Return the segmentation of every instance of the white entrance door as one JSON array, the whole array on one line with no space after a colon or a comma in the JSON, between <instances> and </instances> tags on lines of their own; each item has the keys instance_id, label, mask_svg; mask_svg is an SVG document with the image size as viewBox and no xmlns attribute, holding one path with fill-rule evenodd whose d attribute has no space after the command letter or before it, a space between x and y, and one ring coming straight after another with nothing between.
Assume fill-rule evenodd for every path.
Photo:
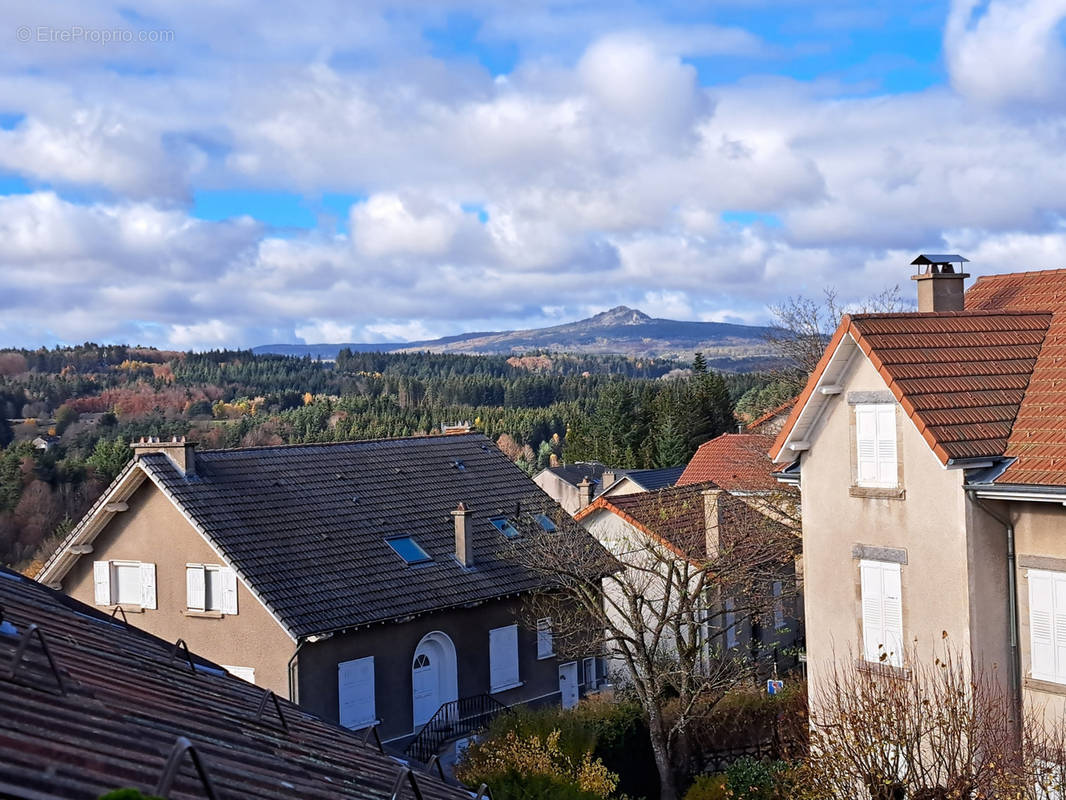
<instances>
[{"instance_id":1,"label":"white entrance door","mask_svg":"<svg viewBox=\"0 0 1066 800\"><path fill-rule=\"evenodd\" d=\"M414 724L418 726L423 724L429 720L441 705L439 698L439 687L440 683L438 674L437 653L433 652L436 648L426 647L424 651L417 652L412 665L413 709Z\"/></svg>"},{"instance_id":2,"label":"white entrance door","mask_svg":"<svg viewBox=\"0 0 1066 800\"><path fill-rule=\"evenodd\" d=\"M572 708L578 704L579 696L578 673L577 661L560 664L558 670L562 708Z\"/></svg>"}]
</instances>

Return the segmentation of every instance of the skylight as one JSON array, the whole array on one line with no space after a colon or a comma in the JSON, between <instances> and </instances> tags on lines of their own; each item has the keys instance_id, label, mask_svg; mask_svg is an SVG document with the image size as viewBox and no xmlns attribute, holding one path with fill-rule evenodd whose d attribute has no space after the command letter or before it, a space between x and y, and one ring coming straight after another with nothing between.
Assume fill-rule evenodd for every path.
<instances>
[{"instance_id":1,"label":"skylight","mask_svg":"<svg viewBox=\"0 0 1066 800\"><path fill-rule=\"evenodd\" d=\"M519 536L519 532L507 518L496 518L490 520L491 524L506 537L510 539L516 538Z\"/></svg>"},{"instance_id":2,"label":"skylight","mask_svg":"<svg viewBox=\"0 0 1066 800\"><path fill-rule=\"evenodd\" d=\"M557 527L553 521L544 513L537 513L532 516L535 520L546 533L551 533L556 531Z\"/></svg>"},{"instance_id":3,"label":"skylight","mask_svg":"<svg viewBox=\"0 0 1066 800\"><path fill-rule=\"evenodd\" d=\"M384 540L407 564L414 564L432 560L430 556L410 537L399 537Z\"/></svg>"}]
</instances>

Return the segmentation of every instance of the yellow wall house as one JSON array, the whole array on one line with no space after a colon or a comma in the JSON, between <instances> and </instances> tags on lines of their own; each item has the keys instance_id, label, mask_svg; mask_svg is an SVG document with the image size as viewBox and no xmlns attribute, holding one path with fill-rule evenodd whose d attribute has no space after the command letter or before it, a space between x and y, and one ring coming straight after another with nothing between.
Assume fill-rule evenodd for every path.
<instances>
[{"instance_id":1,"label":"yellow wall house","mask_svg":"<svg viewBox=\"0 0 1066 800\"><path fill-rule=\"evenodd\" d=\"M919 313L845 315L771 450L782 480L801 484L809 674L815 691L834 665L861 669L877 662L904 675L914 659L931 661L948 646L999 676L1017 704L1061 717L1066 705L1066 401L1066 269L982 277L964 295L965 274L954 266L966 260L954 254L917 257Z\"/></svg>"}]
</instances>

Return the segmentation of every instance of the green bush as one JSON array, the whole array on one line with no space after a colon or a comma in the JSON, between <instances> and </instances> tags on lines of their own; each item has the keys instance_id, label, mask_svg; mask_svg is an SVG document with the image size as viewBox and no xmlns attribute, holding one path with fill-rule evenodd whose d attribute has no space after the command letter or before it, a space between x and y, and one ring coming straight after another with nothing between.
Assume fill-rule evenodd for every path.
<instances>
[{"instance_id":1,"label":"green bush","mask_svg":"<svg viewBox=\"0 0 1066 800\"><path fill-rule=\"evenodd\" d=\"M100 796L99 800L163 800L153 795L147 795L136 789L130 788L121 788L107 793Z\"/></svg>"},{"instance_id":2,"label":"green bush","mask_svg":"<svg viewBox=\"0 0 1066 800\"><path fill-rule=\"evenodd\" d=\"M729 796L725 775L702 775L697 777L695 781L684 795L684 800L728 800Z\"/></svg>"},{"instance_id":3,"label":"green bush","mask_svg":"<svg viewBox=\"0 0 1066 800\"><path fill-rule=\"evenodd\" d=\"M495 800L599 800L596 794L583 791L573 783L546 775L523 775L514 772L496 776L489 787Z\"/></svg>"}]
</instances>

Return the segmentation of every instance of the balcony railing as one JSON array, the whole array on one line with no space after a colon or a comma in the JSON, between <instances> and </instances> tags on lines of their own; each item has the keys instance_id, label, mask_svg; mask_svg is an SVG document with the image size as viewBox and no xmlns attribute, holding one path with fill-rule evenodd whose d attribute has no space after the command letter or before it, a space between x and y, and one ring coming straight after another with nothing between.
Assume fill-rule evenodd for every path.
<instances>
[{"instance_id":1,"label":"balcony railing","mask_svg":"<svg viewBox=\"0 0 1066 800\"><path fill-rule=\"evenodd\" d=\"M435 755L446 742L470 735L486 727L497 716L508 709L487 693L459 699L442 705L433 716L419 731L404 752L411 758L425 764Z\"/></svg>"}]
</instances>

